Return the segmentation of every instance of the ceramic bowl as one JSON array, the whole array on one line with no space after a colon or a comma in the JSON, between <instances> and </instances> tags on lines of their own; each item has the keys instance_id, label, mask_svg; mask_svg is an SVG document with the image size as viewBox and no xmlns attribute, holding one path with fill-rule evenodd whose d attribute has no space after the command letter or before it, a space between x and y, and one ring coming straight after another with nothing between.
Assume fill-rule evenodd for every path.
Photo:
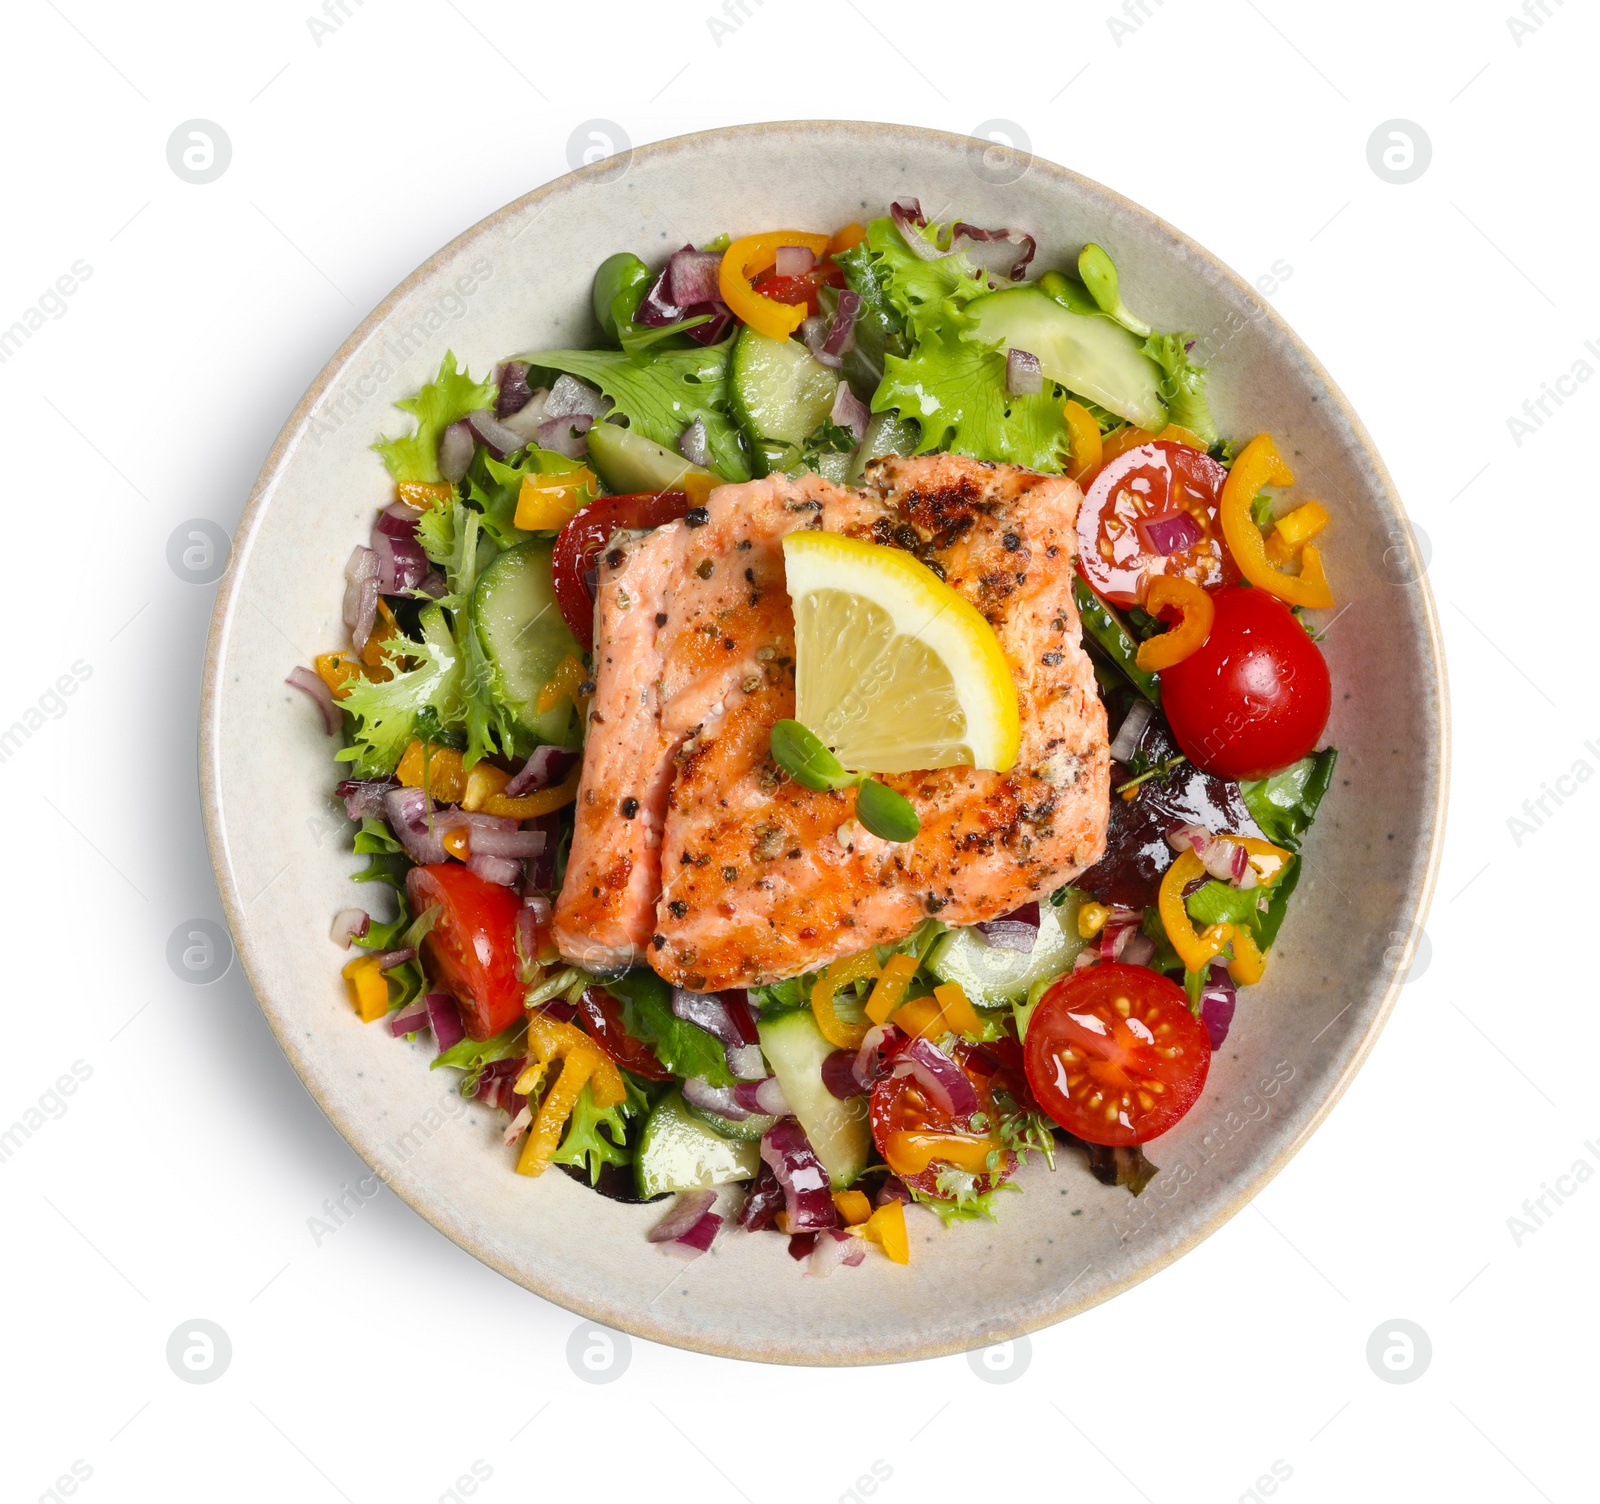
<instances>
[{"instance_id":1,"label":"ceramic bowl","mask_svg":"<svg viewBox=\"0 0 1600 1504\"><path fill-rule=\"evenodd\" d=\"M1304 1142L1363 1062L1403 980L1435 875L1446 785L1445 680L1436 619L1395 490L1363 427L1313 355L1235 273L1156 217L1070 170L971 138L897 126L805 121L728 129L661 142L580 170L507 205L439 252L385 299L333 357L286 423L251 494L216 607L205 674L201 769L209 838L225 912L256 995L287 1057L337 1129L398 1194L456 1243L527 1289L615 1329L710 1353L796 1364L861 1364L936 1355L992 1343L1056 1322L1126 1289L1186 1251L1245 1205ZM1221 430L1239 437L1270 430L1307 490L1330 507L1326 568L1343 608L1323 641L1337 691L1326 740L1341 750L1337 777L1309 842L1301 884L1263 985L1247 993L1199 1105L1149 1152L1162 1171L1138 1198L1094 1181L1076 1154L1026 1168L999 1221L943 1229L928 1212L913 1211L910 1266L876 1257L826 1280L805 1277L779 1236L724 1236L711 1254L685 1265L644 1240L662 1209L608 1201L560 1173L518 1178L491 1113L456 1097L422 1041L412 1046L354 1017L328 933L332 914L359 898L327 740L305 699L283 684L291 667L341 643L342 567L391 489L370 443L408 422L390 406L432 376L446 347L477 374L511 351L581 344L592 338L588 284L599 259L622 247L656 259L686 243L776 226L825 228L868 217L913 194L936 216L1028 228L1039 238L1042 264L1065 263L1090 238L1111 249L1130 297L1157 327L1195 331Z\"/></svg>"}]
</instances>

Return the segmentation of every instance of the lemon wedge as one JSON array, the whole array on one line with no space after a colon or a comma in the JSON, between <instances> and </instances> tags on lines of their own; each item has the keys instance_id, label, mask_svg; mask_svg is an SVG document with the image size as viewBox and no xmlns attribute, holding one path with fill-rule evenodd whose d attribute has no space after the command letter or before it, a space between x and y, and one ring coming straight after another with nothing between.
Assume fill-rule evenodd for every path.
<instances>
[{"instance_id":1,"label":"lemon wedge","mask_svg":"<svg viewBox=\"0 0 1600 1504\"><path fill-rule=\"evenodd\" d=\"M850 770L888 774L963 764L998 771L1010 770L1018 754L1020 726L1015 682L993 628L969 602L907 552L831 533L809 530L790 533L783 540L788 589L795 614L796 715Z\"/></svg>"}]
</instances>

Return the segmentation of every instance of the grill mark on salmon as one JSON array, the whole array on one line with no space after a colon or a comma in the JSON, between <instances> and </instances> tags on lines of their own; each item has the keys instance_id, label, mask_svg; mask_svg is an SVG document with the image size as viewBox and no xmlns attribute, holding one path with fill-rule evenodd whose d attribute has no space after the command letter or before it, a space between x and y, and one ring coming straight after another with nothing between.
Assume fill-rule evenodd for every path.
<instances>
[{"instance_id":1,"label":"grill mark on salmon","mask_svg":"<svg viewBox=\"0 0 1600 1504\"><path fill-rule=\"evenodd\" d=\"M554 916L562 955L592 969L646 958L665 979L700 991L745 986L813 969L836 957L900 938L929 914L959 925L995 917L1064 883L1102 854L1109 802L1109 757L1104 716L1070 596L1079 490L1070 481L950 455L874 460L859 492L811 476L720 487L707 502L708 523L692 532L676 522L624 548L618 567L602 567L597 608L597 686L567 878ZM767 744L773 722L794 712L793 621L783 577L781 536L810 525L911 551L976 606L995 629L1017 684L1022 732L1018 763L1007 775L955 767L886 779L917 806L923 829L912 843L885 844L853 823L854 791L815 793L788 780L772 763ZM623 823L611 810L622 796L640 799L640 819ZM626 861L625 881L606 884Z\"/></svg>"}]
</instances>

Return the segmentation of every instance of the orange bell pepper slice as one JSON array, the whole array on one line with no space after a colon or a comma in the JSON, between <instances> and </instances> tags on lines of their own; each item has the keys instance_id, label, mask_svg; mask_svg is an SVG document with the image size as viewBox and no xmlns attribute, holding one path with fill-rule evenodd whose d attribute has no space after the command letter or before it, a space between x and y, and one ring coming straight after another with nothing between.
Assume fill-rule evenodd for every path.
<instances>
[{"instance_id":1,"label":"orange bell pepper slice","mask_svg":"<svg viewBox=\"0 0 1600 1504\"><path fill-rule=\"evenodd\" d=\"M733 242L724 253L719 270L719 289L723 300L737 317L760 333L774 339L786 340L798 329L806 314L805 306L780 303L754 291L750 280L775 265L778 248L795 246L804 247L820 258L828 251L830 236L800 231L782 230L743 237Z\"/></svg>"},{"instance_id":2,"label":"orange bell pepper slice","mask_svg":"<svg viewBox=\"0 0 1600 1504\"><path fill-rule=\"evenodd\" d=\"M1207 452L1208 447L1196 434L1180 425L1170 424L1155 436L1157 442L1173 442L1201 452Z\"/></svg>"},{"instance_id":3,"label":"orange bell pepper slice","mask_svg":"<svg viewBox=\"0 0 1600 1504\"><path fill-rule=\"evenodd\" d=\"M1083 405L1071 399L1064 405L1063 415L1068 430L1070 454L1068 476L1082 488L1086 488L1101 466L1105 456L1102 436L1098 424Z\"/></svg>"},{"instance_id":4,"label":"orange bell pepper slice","mask_svg":"<svg viewBox=\"0 0 1600 1504\"><path fill-rule=\"evenodd\" d=\"M935 987L934 996L939 1004L944 1024L948 1030L965 1035L977 1035L983 1031L983 1022L958 983L951 982Z\"/></svg>"},{"instance_id":5,"label":"orange bell pepper slice","mask_svg":"<svg viewBox=\"0 0 1600 1504\"><path fill-rule=\"evenodd\" d=\"M870 1219L872 1212L871 1204L864 1192L857 1190L848 1190L832 1194L832 1199L842 1221L848 1226L854 1226L866 1223Z\"/></svg>"},{"instance_id":6,"label":"orange bell pepper slice","mask_svg":"<svg viewBox=\"0 0 1600 1504\"><path fill-rule=\"evenodd\" d=\"M935 1160L975 1174L988 1173L988 1154L1004 1147L998 1140L985 1136L916 1130L896 1130L885 1135L884 1158L889 1168L902 1177L922 1173Z\"/></svg>"},{"instance_id":7,"label":"orange bell pepper slice","mask_svg":"<svg viewBox=\"0 0 1600 1504\"><path fill-rule=\"evenodd\" d=\"M912 999L901 1006L893 1015L893 1024L909 1035L935 1039L946 1030L943 1009L936 997L929 995Z\"/></svg>"},{"instance_id":8,"label":"orange bell pepper slice","mask_svg":"<svg viewBox=\"0 0 1600 1504\"><path fill-rule=\"evenodd\" d=\"M448 803L460 803L466 793L467 779L460 752L447 746L424 743L420 740L412 740L396 768L396 777L404 787L425 788L432 797Z\"/></svg>"},{"instance_id":9,"label":"orange bell pepper slice","mask_svg":"<svg viewBox=\"0 0 1600 1504\"><path fill-rule=\"evenodd\" d=\"M1308 501L1277 520L1266 541L1266 556L1271 563L1282 570L1300 557L1305 544L1318 535L1327 525L1330 519L1326 509L1314 501Z\"/></svg>"},{"instance_id":10,"label":"orange bell pepper slice","mask_svg":"<svg viewBox=\"0 0 1600 1504\"><path fill-rule=\"evenodd\" d=\"M1184 904L1184 889L1190 882L1208 875L1204 866L1191 849L1180 853L1163 878L1158 895L1159 914L1168 938L1188 971L1203 972L1234 936L1234 926L1227 923L1212 924L1202 934L1196 931Z\"/></svg>"},{"instance_id":11,"label":"orange bell pepper slice","mask_svg":"<svg viewBox=\"0 0 1600 1504\"><path fill-rule=\"evenodd\" d=\"M866 238L866 228L859 223L851 222L834 233L828 243L827 252L830 257L839 255L852 249Z\"/></svg>"},{"instance_id":12,"label":"orange bell pepper slice","mask_svg":"<svg viewBox=\"0 0 1600 1504\"><path fill-rule=\"evenodd\" d=\"M581 659L569 653L562 661L551 678L540 690L536 707L541 714L553 709L563 697L570 698L576 708L579 704L581 686L586 682L588 677Z\"/></svg>"},{"instance_id":13,"label":"orange bell pepper slice","mask_svg":"<svg viewBox=\"0 0 1600 1504\"><path fill-rule=\"evenodd\" d=\"M388 1010L390 995L388 982L375 955L365 955L357 958L346 964L341 973L350 983L353 1002L361 1021L369 1023L384 1017Z\"/></svg>"},{"instance_id":14,"label":"orange bell pepper slice","mask_svg":"<svg viewBox=\"0 0 1600 1504\"><path fill-rule=\"evenodd\" d=\"M911 1240L906 1237L906 1208L898 1201L886 1201L861 1225L861 1236L871 1243L876 1243L896 1264L909 1264L911 1260Z\"/></svg>"},{"instance_id":15,"label":"orange bell pepper slice","mask_svg":"<svg viewBox=\"0 0 1600 1504\"><path fill-rule=\"evenodd\" d=\"M456 494L455 486L448 482L429 483L410 481L399 481L396 487L398 501L425 510L434 504L447 505L454 501Z\"/></svg>"},{"instance_id":16,"label":"orange bell pepper slice","mask_svg":"<svg viewBox=\"0 0 1600 1504\"><path fill-rule=\"evenodd\" d=\"M1147 672L1157 672L1171 667L1189 657L1201 647L1209 636L1215 617L1214 605L1209 593L1185 577L1161 574L1150 577L1145 594L1144 609L1156 617L1174 609L1179 615L1178 621L1165 632L1143 641L1137 649L1136 662L1138 668Z\"/></svg>"},{"instance_id":17,"label":"orange bell pepper slice","mask_svg":"<svg viewBox=\"0 0 1600 1504\"><path fill-rule=\"evenodd\" d=\"M1129 450L1151 442L1155 439L1155 435L1149 431L1132 424L1126 424L1114 430L1103 440L1102 463L1108 463Z\"/></svg>"},{"instance_id":18,"label":"orange bell pepper slice","mask_svg":"<svg viewBox=\"0 0 1600 1504\"><path fill-rule=\"evenodd\" d=\"M900 953L891 957L884 965L864 1010L867 1016L874 1025L884 1026L903 1001L918 964L912 956Z\"/></svg>"},{"instance_id":19,"label":"orange bell pepper slice","mask_svg":"<svg viewBox=\"0 0 1600 1504\"><path fill-rule=\"evenodd\" d=\"M526 795L509 797L495 792L483 800L483 813L526 821L554 811L575 801L582 772L582 763L575 766L563 782Z\"/></svg>"},{"instance_id":20,"label":"orange bell pepper slice","mask_svg":"<svg viewBox=\"0 0 1600 1504\"><path fill-rule=\"evenodd\" d=\"M598 491L598 480L586 466L573 471L557 474L524 474L513 519L517 528L532 531L558 531L577 512L593 500Z\"/></svg>"},{"instance_id":21,"label":"orange bell pepper slice","mask_svg":"<svg viewBox=\"0 0 1600 1504\"><path fill-rule=\"evenodd\" d=\"M1220 502L1220 519L1228 548L1244 577L1253 585L1293 606L1324 608L1335 604L1324 574L1319 549L1307 543L1302 550L1301 572L1297 577L1283 573L1270 562L1264 538L1251 515L1251 506L1263 484L1290 485L1295 479L1268 434L1258 434L1238 455L1224 485Z\"/></svg>"},{"instance_id":22,"label":"orange bell pepper slice","mask_svg":"<svg viewBox=\"0 0 1600 1504\"><path fill-rule=\"evenodd\" d=\"M822 973L813 987L811 999L813 1012L820 1032L836 1049L859 1049L868 1031L868 1024L850 1024L838 1016L834 1006L834 999L840 988L858 981L878 978L881 973L875 956L870 949L856 955L835 960Z\"/></svg>"}]
</instances>

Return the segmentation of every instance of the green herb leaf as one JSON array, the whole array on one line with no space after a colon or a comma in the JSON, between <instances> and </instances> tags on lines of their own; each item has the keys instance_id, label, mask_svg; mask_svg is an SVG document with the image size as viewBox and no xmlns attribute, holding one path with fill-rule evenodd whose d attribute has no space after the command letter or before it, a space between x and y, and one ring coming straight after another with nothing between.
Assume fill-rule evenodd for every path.
<instances>
[{"instance_id":1,"label":"green herb leaf","mask_svg":"<svg viewBox=\"0 0 1600 1504\"><path fill-rule=\"evenodd\" d=\"M1310 755L1267 779L1242 782L1240 789L1251 815L1269 840L1288 849L1297 851L1331 782L1338 753L1330 748Z\"/></svg>"},{"instance_id":2,"label":"green herb leaf","mask_svg":"<svg viewBox=\"0 0 1600 1504\"><path fill-rule=\"evenodd\" d=\"M856 817L869 832L885 841L901 843L914 839L920 830L920 819L915 809L904 796L875 779L867 779L857 788Z\"/></svg>"},{"instance_id":3,"label":"green herb leaf","mask_svg":"<svg viewBox=\"0 0 1600 1504\"><path fill-rule=\"evenodd\" d=\"M1080 252L1078 267L1080 278L1101 312L1141 337L1151 336L1151 326L1134 316L1121 299L1118 274L1113 260L1105 250L1091 242Z\"/></svg>"},{"instance_id":4,"label":"green herb leaf","mask_svg":"<svg viewBox=\"0 0 1600 1504\"><path fill-rule=\"evenodd\" d=\"M1144 343L1143 352L1163 368L1162 395L1168 409L1169 422L1193 432L1207 447L1217 444L1219 435L1205 391L1206 368L1190 362L1187 351L1188 335L1168 333L1153 335Z\"/></svg>"},{"instance_id":5,"label":"green herb leaf","mask_svg":"<svg viewBox=\"0 0 1600 1504\"><path fill-rule=\"evenodd\" d=\"M786 719L774 723L769 743L772 756L779 767L797 782L815 791L828 791L848 787L854 780L837 758L816 735L798 721Z\"/></svg>"},{"instance_id":6,"label":"green herb leaf","mask_svg":"<svg viewBox=\"0 0 1600 1504\"><path fill-rule=\"evenodd\" d=\"M727 1086L733 1083L722 1044L707 1031L676 1016L671 1009L671 994L667 984L647 967L637 967L622 977L605 982L605 988L620 1002L624 1031L651 1047L663 1066L680 1077L704 1077L712 1086Z\"/></svg>"}]
</instances>

